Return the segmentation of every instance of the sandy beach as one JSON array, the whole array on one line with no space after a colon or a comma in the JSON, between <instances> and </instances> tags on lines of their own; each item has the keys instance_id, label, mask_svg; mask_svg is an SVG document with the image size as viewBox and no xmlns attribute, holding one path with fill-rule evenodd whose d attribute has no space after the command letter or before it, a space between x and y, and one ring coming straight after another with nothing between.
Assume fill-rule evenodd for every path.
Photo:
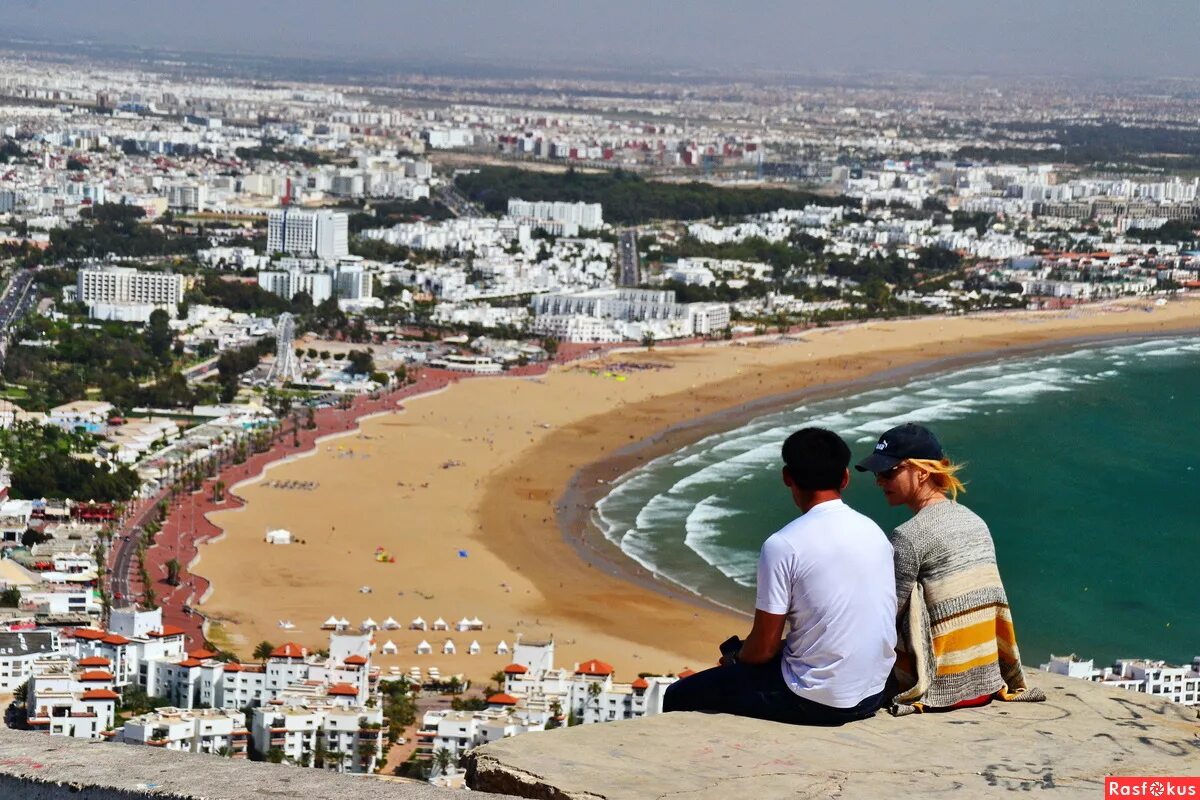
<instances>
[{"instance_id":1,"label":"sandy beach","mask_svg":"<svg viewBox=\"0 0 1200 800\"><path fill-rule=\"evenodd\" d=\"M811 392L842 392L859 381L896 380L904 374L1091 339L1200 329L1200 297L1157 306L1145 301L1045 312L876 322L752 340L609 354L600 361L558 366L545 376L466 379L432 395L402 400L402 409L366 420L356 432L322 442L313 454L270 466L262 477L235 488L245 507L208 515L226 534L201 546L193 570L213 586L201 609L210 618L212 639L248 657L256 642L292 640L316 649L328 639L318 626L332 614L358 623L394 617L404 629L377 633L377 644L394 641L400 654L375 658L385 668L433 667L483 680L511 660L495 652L498 642L555 637L560 666L596 657L614 664L619 680L713 664L718 641L748 629L746 618L673 594L586 530L587 511L608 481L655 455ZM467 633L408 631L408 622L418 616L429 622L479 616L486 629ZM285 528L303 543L271 546L263 540L267 529ZM422 638L434 645L435 655L413 654ZM444 640L453 639L457 655L441 655ZM394 564L375 560L377 547L394 557ZM465 654L473 639L483 648L479 656ZM299 481L308 488L278 488Z\"/></svg>"}]
</instances>

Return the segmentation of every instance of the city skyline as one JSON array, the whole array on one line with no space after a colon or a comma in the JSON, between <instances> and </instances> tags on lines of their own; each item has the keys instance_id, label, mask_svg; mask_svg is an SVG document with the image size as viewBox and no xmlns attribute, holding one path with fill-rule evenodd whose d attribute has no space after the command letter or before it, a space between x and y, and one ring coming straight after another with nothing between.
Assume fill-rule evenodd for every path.
<instances>
[{"instance_id":1,"label":"city skyline","mask_svg":"<svg viewBox=\"0 0 1200 800\"><path fill-rule=\"evenodd\" d=\"M1001 7L985 3L918 0L901 8L881 2L788 4L767 0L740 7L736 13L710 0L683 5L675 2L641 3L615 0L602 8L573 9L538 0L517 5L491 4L484 11L467 4L360 2L350 11L310 0L294 0L283 14L277 4L240 4L219 0L193 7L154 5L134 0L119 0L99 5L72 0L31 0L7 4L7 36L73 44L87 42L106 47L166 48L244 56L308 57L398 65L474 63L483 67L549 72L560 67L626 72L645 70L693 70L737 77L736 73L852 74L891 71L922 74L1063 75L1097 78L1200 77L1200 65L1179 59L1200 20L1200 5L1164 0L1153 15L1127 4L1067 0L1049 5L1022 0ZM1154 46L1121 47L1122 41Z\"/></svg>"}]
</instances>

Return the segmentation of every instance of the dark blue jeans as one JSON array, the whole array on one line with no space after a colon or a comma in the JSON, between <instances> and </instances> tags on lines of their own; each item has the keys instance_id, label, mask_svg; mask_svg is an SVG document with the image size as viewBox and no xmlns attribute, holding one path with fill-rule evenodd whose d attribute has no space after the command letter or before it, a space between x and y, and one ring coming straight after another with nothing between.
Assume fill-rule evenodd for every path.
<instances>
[{"instance_id":1,"label":"dark blue jeans","mask_svg":"<svg viewBox=\"0 0 1200 800\"><path fill-rule=\"evenodd\" d=\"M702 711L732 714L791 724L835 726L872 716L882 703L885 692L867 698L854 707L845 709L827 706L798 696L785 684L781 671L781 655L764 664L752 665L739 663L714 667L679 680L667 689L664 699L664 711Z\"/></svg>"}]
</instances>

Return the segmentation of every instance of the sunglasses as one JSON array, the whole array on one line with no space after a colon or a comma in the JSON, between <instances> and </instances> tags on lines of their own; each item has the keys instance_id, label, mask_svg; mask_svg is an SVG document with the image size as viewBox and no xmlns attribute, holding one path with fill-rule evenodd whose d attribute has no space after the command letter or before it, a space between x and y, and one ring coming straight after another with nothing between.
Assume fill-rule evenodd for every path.
<instances>
[{"instance_id":1,"label":"sunglasses","mask_svg":"<svg viewBox=\"0 0 1200 800\"><path fill-rule=\"evenodd\" d=\"M886 481L894 480L906 466L903 462L893 467L883 471L876 473L876 478Z\"/></svg>"}]
</instances>

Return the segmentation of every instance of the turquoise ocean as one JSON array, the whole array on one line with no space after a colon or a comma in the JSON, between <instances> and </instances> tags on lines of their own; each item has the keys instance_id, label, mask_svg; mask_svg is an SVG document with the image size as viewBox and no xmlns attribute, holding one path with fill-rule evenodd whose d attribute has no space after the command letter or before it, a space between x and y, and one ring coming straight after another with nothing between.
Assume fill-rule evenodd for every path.
<instances>
[{"instance_id":1,"label":"turquoise ocean","mask_svg":"<svg viewBox=\"0 0 1200 800\"><path fill-rule=\"evenodd\" d=\"M764 538L798 514L781 482L779 448L788 433L803 426L824 426L844 436L858 459L868 454L880 432L910 420L931 426L952 458L964 462L968 493L959 499L990 524L1025 663L1035 666L1052 654L1076 653L1104 665L1119 657L1146 657L1188 664L1200 651L1200 339L1181 338L1106 345L1009 360L911 379L893 386L804 403L714 435L652 461L618 479L597 506L592 519L604 535L632 559L669 582L724 606L751 612L757 553ZM887 507L870 477L854 472L845 500L890 531L910 513ZM718 640L735 631L713 631Z\"/></svg>"}]
</instances>

